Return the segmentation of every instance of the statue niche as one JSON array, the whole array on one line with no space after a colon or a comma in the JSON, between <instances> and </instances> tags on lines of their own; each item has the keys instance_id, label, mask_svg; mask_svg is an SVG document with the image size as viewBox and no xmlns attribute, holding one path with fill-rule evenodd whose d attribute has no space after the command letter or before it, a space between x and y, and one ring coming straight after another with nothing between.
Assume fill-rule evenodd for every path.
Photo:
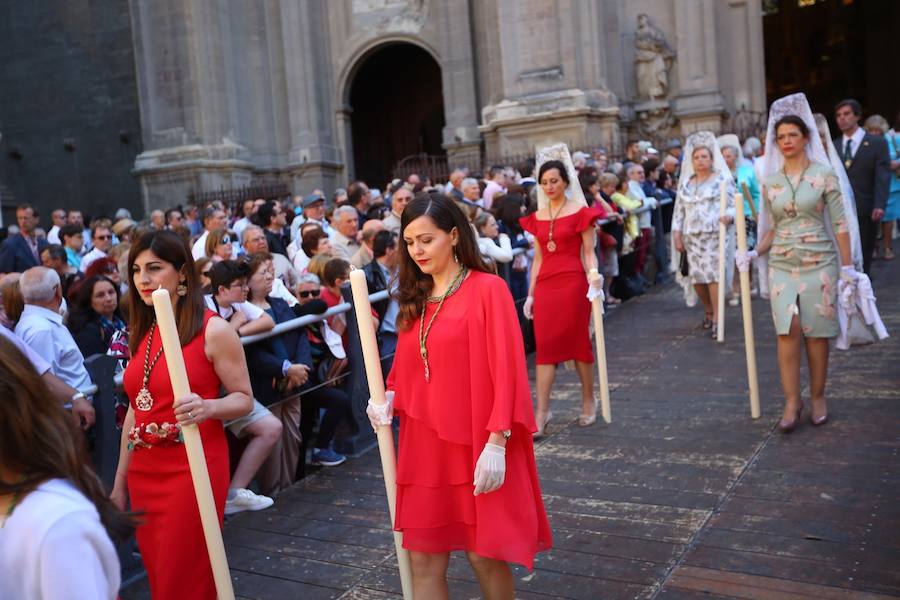
<instances>
[{"instance_id":1,"label":"statue niche","mask_svg":"<svg viewBox=\"0 0 900 600\"><path fill-rule=\"evenodd\" d=\"M638 100L655 100L665 98L669 91L669 72L676 54L669 46L663 32L651 24L649 18L646 14L640 14L637 18L638 27L635 33L635 65L637 94Z\"/></svg>"}]
</instances>

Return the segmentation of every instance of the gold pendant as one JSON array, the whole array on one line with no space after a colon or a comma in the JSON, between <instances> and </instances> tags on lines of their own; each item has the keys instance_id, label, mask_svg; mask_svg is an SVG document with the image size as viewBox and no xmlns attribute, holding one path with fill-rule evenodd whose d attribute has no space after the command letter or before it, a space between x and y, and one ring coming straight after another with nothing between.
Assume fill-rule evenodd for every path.
<instances>
[{"instance_id":1,"label":"gold pendant","mask_svg":"<svg viewBox=\"0 0 900 600\"><path fill-rule=\"evenodd\" d=\"M142 411L148 411L152 408L154 400L150 392L146 387L142 387L135 398L135 404L136 408Z\"/></svg>"},{"instance_id":2,"label":"gold pendant","mask_svg":"<svg viewBox=\"0 0 900 600\"><path fill-rule=\"evenodd\" d=\"M549 252L555 252L557 248L555 241L551 240L547 242L547 248Z\"/></svg>"},{"instance_id":3,"label":"gold pendant","mask_svg":"<svg viewBox=\"0 0 900 600\"><path fill-rule=\"evenodd\" d=\"M849 169L852 163L852 160L848 159L844 161L845 168Z\"/></svg>"},{"instance_id":4,"label":"gold pendant","mask_svg":"<svg viewBox=\"0 0 900 600\"><path fill-rule=\"evenodd\" d=\"M426 383L430 382L430 371L429 366L427 362L425 362L424 368L425 368L424 372Z\"/></svg>"}]
</instances>

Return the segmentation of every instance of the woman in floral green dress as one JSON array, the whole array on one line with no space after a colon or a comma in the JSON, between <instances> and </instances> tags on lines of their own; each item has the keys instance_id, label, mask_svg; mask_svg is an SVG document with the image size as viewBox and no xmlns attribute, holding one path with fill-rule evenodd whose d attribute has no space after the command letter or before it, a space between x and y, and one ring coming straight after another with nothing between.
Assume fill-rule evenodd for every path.
<instances>
[{"instance_id":1,"label":"woman in floral green dress","mask_svg":"<svg viewBox=\"0 0 900 600\"><path fill-rule=\"evenodd\" d=\"M767 145L767 152L780 153L781 168L770 172L764 178L763 207L770 227L761 238L756 250L760 255L768 253L770 299L777 335L778 358L785 398L784 413L778 427L785 432L795 429L801 414L800 381L801 344L805 342L810 376L811 420L814 425L823 425L827 419L825 388L830 338L838 336L837 293L839 277L854 279L857 275L852 265L848 221L837 176L818 146L814 156L809 155L811 129L798 114L787 114L776 120L773 129L774 144Z\"/></svg>"}]
</instances>

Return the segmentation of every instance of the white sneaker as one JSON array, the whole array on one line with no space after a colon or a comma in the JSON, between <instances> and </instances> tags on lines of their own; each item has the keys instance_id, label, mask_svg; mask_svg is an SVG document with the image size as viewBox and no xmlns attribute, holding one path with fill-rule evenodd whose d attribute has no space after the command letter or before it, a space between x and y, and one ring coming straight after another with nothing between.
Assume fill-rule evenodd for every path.
<instances>
[{"instance_id":1,"label":"white sneaker","mask_svg":"<svg viewBox=\"0 0 900 600\"><path fill-rule=\"evenodd\" d=\"M256 494L249 489L241 488L236 488L234 497L226 500L224 515L230 515L235 514L246 510L255 511L267 508L274 504L274 500L266 496Z\"/></svg>"}]
</instances>

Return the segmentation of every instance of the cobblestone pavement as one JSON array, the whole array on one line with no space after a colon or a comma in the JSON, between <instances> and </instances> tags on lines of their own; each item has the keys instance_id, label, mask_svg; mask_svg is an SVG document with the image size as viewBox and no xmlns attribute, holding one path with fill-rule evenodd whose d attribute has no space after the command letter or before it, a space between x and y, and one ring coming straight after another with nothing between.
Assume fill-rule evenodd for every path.
<instances>
[{"instance_id":1,"label":"cobblestone pavement","mask_svg":"<svg viewBox=\"0 0 900 600\"><path fill-rule=\"evenodd\" d=\"M555 418L536 450L544 495L554 535L554 550L539 557L533 574L516 568L517 597L525 599L574 598L594 599L657 598L665 600L735 598L773 599L802 598L832 599L900 597L900 463L897 458L900 411L900 270L897 263L875 262L875 285L885 323L897 336L875 345L832 354L828 387L831 422L818 430L806 422L790 436L775 431L782 403L768 302L753 299L763 414L759 420L750 419L740 308L728 308L725 344L716 344L700 326L702 310L685 308L675 285L663 285L609 313L606 326L613 423L578 428L579 388L574 372L562 370L553 397ZM225 538L236 591L243 598L372 599L400 597L377 451L371 452L340 467L318 472L279 496L272 509L239 515L226 523ZM453 556L450 569L452 598L479 598L479 589L463 556ZM147 597L146 583L139 583L123 598Z\"/></svg>"}]
</instances>

